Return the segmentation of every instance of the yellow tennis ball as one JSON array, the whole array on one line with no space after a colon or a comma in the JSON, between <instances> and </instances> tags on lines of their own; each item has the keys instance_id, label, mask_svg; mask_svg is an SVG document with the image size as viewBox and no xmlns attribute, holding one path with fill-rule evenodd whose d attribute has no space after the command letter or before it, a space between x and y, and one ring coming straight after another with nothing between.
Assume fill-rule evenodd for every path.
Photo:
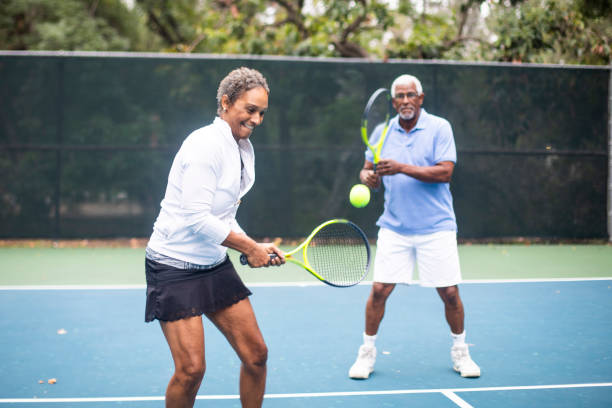
<instances>
[{"instance_id":1,"label":"yellow tennis ball","mask_svg":"<svg viewBox=\"0 0 612 408\"><path fill-rule=\"evenodd\" d=\"M370 190L366 185L362 184L356 184L351 188L349 197L352 205L357 208L361 208L367 206L370 200Z\"/></svg>"}]
</instances>

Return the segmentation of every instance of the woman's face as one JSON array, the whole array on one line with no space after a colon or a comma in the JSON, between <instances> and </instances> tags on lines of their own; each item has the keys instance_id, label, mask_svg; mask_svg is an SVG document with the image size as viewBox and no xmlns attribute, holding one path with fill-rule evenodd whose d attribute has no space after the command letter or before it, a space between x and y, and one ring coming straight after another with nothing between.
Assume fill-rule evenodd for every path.
<instances>
[{"instance_id":1,"label":"woman's face","mask_svg":"<svg viewBox=\"0 0 612 408\"><path fill-rule=\"evenodd\" d=\"M238 141L241 139L248 139L254 128L262 123L265 112L268 107L268 92L262 87L258 87L247 91L240 95L234 103L230 105L229 98L224 94L222 98L222 106L224 110L221 116L230 126L234 138Z\"/></svg>"}]
</instances>

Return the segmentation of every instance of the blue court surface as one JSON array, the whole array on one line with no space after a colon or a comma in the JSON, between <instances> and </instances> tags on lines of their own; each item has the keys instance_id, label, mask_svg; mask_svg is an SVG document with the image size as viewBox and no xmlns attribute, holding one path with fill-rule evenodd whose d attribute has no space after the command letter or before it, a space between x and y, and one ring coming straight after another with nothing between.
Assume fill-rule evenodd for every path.
<instances>
[{"instance_id":1,"label":"blue court surface","mask_svg":"<svg viewBox=\"0 0 612 408\"><path fill-rule=\"evenodd\" d=\"M472 356L481 367L483 375L477 379L463 379L450 368L450 333L443 317L443 306L433 288L398 286L390 299L377 341L378 353L375 371L367 381L350 380L347 375L362 339L365 302L371 286L366 284L342 290L321 285L252 286L252 302L269 349L266 407L612 407L612 280L589 280L469 283L459 286L466 309L466 330ZM1 338L0 406L25 407L162 407L165 387L172 373L172 360L158 323L144 323L145 288L75 288L19 289L0 289ZM239 361L219 332L205 321L207 371L195 406L199 407L239 407L238 392Z\"/></svg>"}]
</instances>

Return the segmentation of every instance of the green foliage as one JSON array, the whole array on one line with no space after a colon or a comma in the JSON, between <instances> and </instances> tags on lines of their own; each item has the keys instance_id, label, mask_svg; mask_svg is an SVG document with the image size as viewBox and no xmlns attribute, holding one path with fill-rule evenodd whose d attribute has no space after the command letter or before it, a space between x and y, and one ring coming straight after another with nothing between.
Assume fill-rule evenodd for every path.
<instances>
[{"instance_id":1,"label":"green foliage","mask_svg":"<svg viewBox=\"0 0 612 408\"><path fill-rule=\"evenodd\" d=\"M38 50L135 51L142 50L150 46L154 46L155 42L146 43L145 37L146 33L140 15L127 9L122 0L101 0L97 1L75 0L2 0L0 4L0 48L12 50L23 50L27 49Z\"/></svg>"},{"instance_id":2,"label":"green foliage","mask_svg":"<svg viewBox=\"0 0 612 408\"><path fill-rule=\"evenodd\" d=\"M497 35L492 48L484 50L484 57L495 60L519 62L549 63L590 64L604 65L610 63L612 52L612 10L610 5L596 0L573 1L565 0L527 0L514 7L508 7L501 4L495 4L495 11L489 19L490 30Z\"/></svg>"},{"instance_id":3,"label":"green foliage","mask_svg":"<svg viewBox=\"0 0 612 408\"><path fill-rule=\"evenodd\" d=\"M371 42L380 41L384 33L393 23L392 12L379 0L346 1L342 0L321 0L313 3L314 10L308 11L303 4L286 1L276 2L261 0L237 0L233 1L197 0L158 1L150 0L139 0L139 4L148 16L148 26L164 40L166 50L181 52L221 53L322 56L382 56L382 51Z\"/></svg>"},{"instance_id":4,"label":"green foliage","mask_svg":"<svg viewBox=\"0 0 612 408\"><path fill-rule=\"evenodd\" d=\"M451 19L442 16L430 15L425 15L414 22L410 37L405 39L400 37L393 38L390 43L388 49L388 56L392 58L427 59L442 59L445 53L449 48L448 43L452 41L456 31Z\"/></svg>"},{"instance_id":5,"label":"green foliage","mask_svg":"<svg viewBox=\"0 0 612 408\"><path fill-rule=\"evenodd\" d=\"M313 0L309 2L284 0L136 0L134 7L128 8L123 0L0 0L0 49L19 50L70 50L184 52L233 54L390 58L480 60L608 65L612 52L612 3L608 0L453 0L444 7L433 1L399 0L392 8L386 0Z\"/></svg>"}]
</instances>

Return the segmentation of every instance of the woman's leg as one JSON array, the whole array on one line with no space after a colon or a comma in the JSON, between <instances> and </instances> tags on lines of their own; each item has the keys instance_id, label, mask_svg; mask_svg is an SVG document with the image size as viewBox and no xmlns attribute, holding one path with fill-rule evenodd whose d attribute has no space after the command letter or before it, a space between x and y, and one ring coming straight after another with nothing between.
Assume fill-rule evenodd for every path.
<instances>
[{"instance_id":1,"label":"woman's leg","mask_svg":"<svg viewBox=\"0 0 612 408\"><path fill-rule=\"evenodd\" d=\"M222 332L236 352L242 363L240 377L240 396L243 408L258 408L262 405L265 389L266 378L267 348L259 328L249 299L245 298L232 306L206 315Z\"/></svg>"},{"instance_id":2,"label":"woman's leg","mask_svg":"<svg viewBox=\"0 0 612 408\"><path fill-rule=\"evenodd\" d=\"M205 355L203 323L200 315L169 322L160 322L162 330L168 343L175 365L175 372L168 385L166 392L166 408L178 408L193 407L195 399L203 378L205 370Z\"/></svg>"}]
</instances>

